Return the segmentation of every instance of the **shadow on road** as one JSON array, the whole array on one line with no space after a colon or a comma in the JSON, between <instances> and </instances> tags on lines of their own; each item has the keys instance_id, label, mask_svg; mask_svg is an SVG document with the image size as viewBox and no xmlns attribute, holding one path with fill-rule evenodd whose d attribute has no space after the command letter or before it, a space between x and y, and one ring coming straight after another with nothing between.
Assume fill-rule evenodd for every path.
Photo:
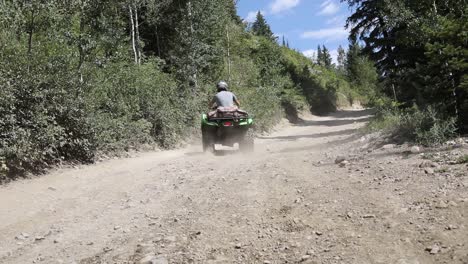
<instances>
[{"instance_id":1,"label":"shadow on road","mask_svg":"<svg viewBox=\"0 0 468 264\"><path fill-rule=\"evenodd\" d=\"M341 110L330 114L329 116L337 118L361 118L371 116L375 114L377 110L373 109L364 109L362 110Z\"/></svg>"},{"instance_id":2,"label":"shadow on road","mask_svg":"<svg viewBox=\"0 0 468 264\"><path fill-rule=\"evenodd\" d=\"M314 121L308 120L301 123L295 124L298 126L323 126L332 127L348 125L356 123L362 123L370 121L371 117L364 117L366 118L354 119L346 119L334 120Z\"/></svg>"},{"instance_id":3,"label":"shadow on road","mask_svg":"<svg viewBox=\"0 0 468 264\"><path fill-rule=\"evenodd\" d=\"M326 126L330 127L341 126L357 123L362 123L370 121L370 120L375 112L373 109L365 109L367 110L351 111L341 111L331 114L330 117L337 118L337 120L325 120L321 121L305 120L296 124L296 126Z\"/></svg>"},{"instance_id":4,"label":"shadow on road","mask_svg":"<svg viewBox=\"0 0 468 264\"><path fill-rule=\"evenodd\" d=\"M206 153L201 151L199 152L189 152L183 154L186 156L201 156L206 155L223 156L236 155L241 153L238 149L230 150L222 149L224 150L215 150L215 151L211 153L207 152Z\"/></svg>"},{"instance_id":5,"label":"shadow on road","mask_svg":"<svg viewBox=\"0 0 468 264\"><path fill-rule=\"evenodd\" d=\"M321 133L316 134L300 135L283 136L273 137L259 137L260 139L273 140L287 140L292 141L297 140L303 138L307 138L311 139L316 138L322 138L338 136L342 136L351 135L357 132L359 130L355 129L347 129L345 130L335 131L331 132Z\"/></svg>"},{"instance_id":6,"label":"shadow on road","mask_svg":"<svg viewBox=\"0 0 468 264\"><path fill-rule=\"evenodd\" d=\"M349 143L354 141L360 138L362 136L358 133L350 133L352 134L347 137L342 139L333 140L318 144L301 146L299 147L291 147L285 148L279 151L281 153L288 153L295 152L308 151L314 149L319 149L328 147L333 146L337 146Z\"/></svg>"}]
</instances>

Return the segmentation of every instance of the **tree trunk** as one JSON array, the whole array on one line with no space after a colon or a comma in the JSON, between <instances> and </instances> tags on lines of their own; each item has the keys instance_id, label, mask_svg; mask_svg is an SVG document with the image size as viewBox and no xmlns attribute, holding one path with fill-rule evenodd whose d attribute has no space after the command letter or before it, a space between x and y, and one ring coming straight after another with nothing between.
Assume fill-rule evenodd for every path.
<instances>
[{"instance_id":1,"label":"tree trunk","mask_svg":"<svg viewBox=\"0 0 468 264\"><path fill-rule=\"evenodd\" d=\"M197 77L197 68L194 60L196 53L195 55L194 40L194 31L193 22L192 5L192 1L188 1L188 14L190 26L190 49L191 57L190 59L191 76L193 84L193 89L192 89L194 94L196 93L198 88Z\"/></svg>"},{"instance_id":2,"label":"tree trunk","mask_svg":"<svg viewBox=\"0 0 468 264\"><path fill-rule=\"evenodd\" d=\"M160 40L158 31L158 27L157 26L155 27L156 41L157 45L158 57L161 58L161 53Z\"/></svg>"},{"instance_id":3,"label":"tree trunk","mask_svg":"<svg viewBox=\"0 0 468 264\"><path fill-rule=\"evenodd\" d=\"M453 74L450 70L449 75L449 76L452 88L452 94L454 102L454 108L455 114L458 120L461 120L459 111L459 107L457 89L457 85ZM447 68L448 67L448 63L446 63Z\"/></svg>"},{"instance_id":4,"label":"tree trunk","mask_svg":"<svg viewBox=\"0 0 468 264\"><path fill-rule=\"evenodd\" d=\"M29 29L28 35L29 33L28 42L28 54L31 55L32 49L32 40L34 31L35 15L35 9L33 5L31 12L30 22Z\"/></svg>"},{"instance_id":5,"label":"tree trunk","mask_svg":"<svg viewBox=\"0 0 468 264\"><path fill-rule=\"evenodd\" d=\"M231 64L230 47L230 39L229 30L229 26L226 26L227 44L227 51L228 69L228 82L231 83Z\"/></svg>"},{"instance_id":6,"label":"tree trunk","mask_svg":"<svg viewBox=\"0 0 468 264\"><path fill-rule=\"evenodd\" d=\"M135 65L136 64L138 64L138 56L136 44L135 35L135 24L134 20L133 9L131 5L128 6L129 10L129 13L131 25L131 30L130 34L131 34L132 45L134 56Z\"/></svg>"},{"instance_id":7,"label":"tree trunk","mask_svg":"<svg viewBox=\"0 0 468 264\"><path fill-rule=\"evenodd\" d=\"M80 28L78 44L79 56L79 61L78 70L80 77L80 81L82 84L83 80L82 68L84 61L85 57L83 45L83 40L82 38L84 29L83 12L84 12L82 9L81 13L80 22Z\"/></svg>"},{"instance_id":8,"label":"tree trunk","mask_svg":"<svg viewBox=\"0 0 468 264\"><path fill-rule=\"evenodd\" d=\"M394 97L394 101L397 102L398 101L397 96L396 89L395 88L395 84L392 83L392 89Z\"/></svg>"},{"instance_id":9,"label":"tree trunk","mask_svg":"<svg viewBox=\"0 0 468 264\"><path fill-rule=\"evenodd\" d=\"M134 5L134 9L135 19L134 17L135 25L136 42L135 46L136 48L137 58L137 64L139 65L141 64L141 60L142 54L141 56L141 51L140 42L141 44L140 38L139 27L138 12L138 8L135 3Z\"/></svg>"}]
</instances>

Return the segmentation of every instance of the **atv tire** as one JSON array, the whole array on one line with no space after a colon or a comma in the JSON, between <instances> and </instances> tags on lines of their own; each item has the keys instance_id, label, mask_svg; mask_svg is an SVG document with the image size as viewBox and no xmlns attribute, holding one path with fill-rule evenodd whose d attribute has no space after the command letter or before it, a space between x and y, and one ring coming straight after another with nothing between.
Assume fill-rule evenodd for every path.
<instances>
[{"instance_id":1,"label":"atv tire","mask_svg":"<svg viewBox=\"0 0 468 264\"><path fill-rule=\"evenodd\" d=\"M202 128L202 140L203 152L214 152L214 150L215 150L213 141L211 137L206 130Z\"/></svg>"}]
</instances>

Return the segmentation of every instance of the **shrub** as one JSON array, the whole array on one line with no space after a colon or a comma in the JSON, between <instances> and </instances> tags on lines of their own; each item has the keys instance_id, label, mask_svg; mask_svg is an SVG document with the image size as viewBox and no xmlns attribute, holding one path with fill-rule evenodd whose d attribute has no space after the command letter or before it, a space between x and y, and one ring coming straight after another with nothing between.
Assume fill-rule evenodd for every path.
<instances>
[{"instance_id":1,"label":"shrub","mask_svg":"<svg viewBox=\"0 0 468 264\"><path fill-rule=\"evenodd\" d=\"M380 108L375 119L368 124L368 129L376 131L376 130L380 130L389 135L395 140L415 142L427 146L434 145L439 145L456 136L456 119L452 117L446 118L441 116L431 107L424 110L420 110L416 108L401 110L395 107Z\"/></svg>"},{"instance_id":2,"label":"shrub","mask_svg":"<svg viewBox=\"0 0 468 264\"><path fill-rule=\"evenodd\" d=\"M190 111L185 104L182 95L178 90L175 82L170 75L160 72L158 61L149 61L140 66L127 63L113 63L98 71L92 80L92 86L87 98L89 110L97 139L97 145L101 151L121 151L130 148L137 148L141 145L155 142L164 147L169 148L174 146L184 133L185 123L189 119L185 113Z\"/></svg>"},{"instance_id":3,"label":"shrub","mask_svg":"<svg viewBox=\"0 0 468 264\"><path fill-rule=\"evenodd\" d=\"M78 75L73 72L67 58L58 56L49 58L46 62L17 54L15 60L2 60L3 64L0 67L1 84L0 95L0 156L4 173L21 174L27 170L40 170L49 164L63 160L88 161L92 159L94 151L93 138L89 124L86 119L82 88Z\"/></svg>"}]
</instances>

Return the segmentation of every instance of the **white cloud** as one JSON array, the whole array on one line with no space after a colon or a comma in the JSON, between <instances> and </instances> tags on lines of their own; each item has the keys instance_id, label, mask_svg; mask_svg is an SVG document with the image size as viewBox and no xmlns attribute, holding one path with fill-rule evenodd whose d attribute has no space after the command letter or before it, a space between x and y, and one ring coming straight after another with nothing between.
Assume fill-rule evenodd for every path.
<instances>
[{"instance_id":1,"label":"white cloud","mask_svg":"<svg viewBox=\"0 0 468 264\"><path fill-rule=\"evenodd\" d=\"M336 50L331 50L330 53L332 60L332 64L333 62L336 66L338 63L337 59L338 57L338 51Z\"/></svg>"},{"instance_id":2,"label":"white cloud","mask_svg":"<svg viewBox=\"0 0 468 264\"><path fill-rule=\"evenodd\" d=\"M270 6L270 10L272 14L275 14L283 12L291 9L299 5L300 1L301 0L275 0Z\"/></svg>"},{"instance_id":3,"label":"white cloud","mask_svg":"<svg viewBox=\"0 0 468 264\"><path fill-rule=\"evenodd\" d=\"M344 26L346 23L346 16L338 15L326 20L326 24L331 25L335 25Z\"/></svg>"},{"instance_id":4,"label":"white cloud","mask_svg":"<svg viewBox=\"0 0 468 264\"><path fill-rule=\"evenodd\" d=\"M309 49L311 50L306 50L302 52L304 56L305 56L311 59L315 60L317 55L317 50L313 49Z\"/></svg>"},{"instance_id":5,"label":"white cloud","mask_svg":"<svg viewBox=\"0 0 468 264\"><path fill-rule=\"evenodd\" d=\"M309 31L302 33L301 37L305 39L320 39L326 41L338 40L345 39L347 38L349 34L347 30L343 27L335 27L333 28L329 28L311 31Z\"/></svg>"},{"instance_id":6,"label":"white cloud","mask_svg":"<svg viewBox=\"0 0 468 264\"><path fill-rule=\"evenodd\" d=\"M246 22L252 23L256 21L256 17L258 12L259 12L265 16L266 14L266 12L261 10L257 11L253 11L249 12L245 18L244 19L245 23Z\"/></svg>"},{"instance_id":7,"label":"white cloud","mask_svg":"<svg viewBox=\"0 0 468 264\"><path fill-rule=\"evenodd\" d=\"M321 15L325 15L330 16L328 15L333 15L339 12L340 8L338 4L333 0L327 0L321 4L321 11L318 13Z\"/></svg>"}]
</instances>

